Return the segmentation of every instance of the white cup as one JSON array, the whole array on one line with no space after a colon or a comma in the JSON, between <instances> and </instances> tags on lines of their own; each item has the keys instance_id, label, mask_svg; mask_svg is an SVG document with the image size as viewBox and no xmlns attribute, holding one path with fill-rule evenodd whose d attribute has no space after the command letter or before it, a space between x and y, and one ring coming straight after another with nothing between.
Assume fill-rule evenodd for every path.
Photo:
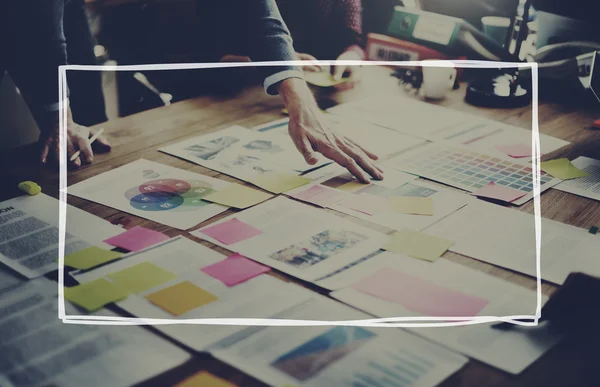
<instances>
[{"instance_id":1,"label":"white cup","mask_svg":"<svg viewBox=\"0 0 600 387\"><path fill-rule=\"evenodd\" d=\"M446 62L442 62L438 65L432 66L422 66L423 78L423 83L421 87L421 92L424 99L435 99L437 100L445 98L448 92L453 88L457 74L456 70L451 63Z\"/></svg>"}]
</instances>

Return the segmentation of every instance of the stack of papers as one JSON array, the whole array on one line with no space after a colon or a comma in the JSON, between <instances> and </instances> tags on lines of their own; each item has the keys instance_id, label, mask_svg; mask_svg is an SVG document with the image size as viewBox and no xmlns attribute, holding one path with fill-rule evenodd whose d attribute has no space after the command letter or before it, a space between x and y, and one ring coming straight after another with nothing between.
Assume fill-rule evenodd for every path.
<instances>
[{"instance_id":1,"label":"stack of papers","mask_svg":"<svg viewBox=\"0 0 600 387\"><path fill-rule=\"evenodd\" d=\"M359 262L380 249L383 244L384 235L313 207L282 197L278 197L274 199L192 232L194 236L204 239L279 270L307 281L312 281L342 269L347 266Z\"/></svg>"},{"instance_id":2,"label":"stack of papers","mask_svg":"<svg viewBox=\"0 0 600 387\"><path fill-rule=\"evenodd\" d=\"M285 194L293 198L327 208L396 230L401 230L408 227L417 230L422 230L458 210L474 199L460 192L455 192L430 184L415 181L416 177L390 168L384 168L386 178L382 181L373 181L368 185L359 183L349 174L337 166L329 166L313 172L306 175L314 180L313 184L290 191Z\"/></svg>"},{"instance_id":3,"label":"stack of papers","mask_svg":"<svg viewBox=\"0 0 600 387\"><path fill-rule=\"evenodd\" d=\"M435 142L464 146L501 159L510 160L516 157L531 157L532 134L530 130L520 128L440 106L395 95L368 98L336 106L327 111L346 118L374 124L411 136ZM539 133L542 154L546 154L569 144L569 142Z\"/></svg>"},{"instance_id":4,"label":"stack of papers","mask_svg":"<svg viewBox=\"0 0 600 387\"><path fill-rule=\"evenodd\" d=\"M290 385L341 387L356 385L374 386L383 383L387 386L399 387L410 385L422 387L432 387L440 383L461 368L467 362L466 358L401 330L393 329L373 329L356 326L306 326L293 328L293 335L288 327L267 327L238 340L233 340L211 348L211 354L272 386ZM303 304L280 313L277 317L283 319L333 321L349 321L369 319L369 316L323 297L316 295Z\"/></svg>"},{"instance_id":5,"label":"stack of papers","mask_svg":"<svg viewBox=\"0 0 600 387\"><path fill-rule=\"evenodd\" d=\"M266 172L278 171L296 174L330 163L330 161L325 159L315 165L308 165L293 143L289 136L283 136L277 133L254 131L238 126L232 127L212 133L192 138L158 149L162 152L187 160L205 167L245 181L249 181Z\"/></svg>"},{"instance_id":6,"label":"stack of papers","mask_svg":"<svg viewBox=\"0 0 600 387\"><path fill-rule=\"evenodd\" d=\"M186 352L142 328L129 326L109 327L65 324L58 317L58 296L56 283L41 277L1 294L0 307L4 312L0 317L3 335L9 339L0 341L0 352L12 355L3 357L3 366L0 372L0 382L3 386L45 386L54 385L68 387L88 386L93 387L118 386L124 387L136 384L184 363L190 357ZM77 315L78 311L67 301L65 308L66 315ZM90 316L115 318L113 313L103 310Z\"/></svg>"},{"instance_id":7,"label":"stack of papers","mask_svg":"<svg viewBox=\"0 0 600 387\"><path fill-rule=\"evenodd\" d=\"M450 251L535 277L537 272L536 255L536 236L534 216L520 211L508 209L491 204L480 202L467 206L428 228L426 233L455 241L454 245L450 247ZM598 264L597 253L600 246L597 236L589 234L587 230L541 218L540 251L541 278L548 281L561 285L571 272L579 271L600 277L600 268Z\"/></svg>"},{"instance_id":8,"label":"stack of papers","mask_svg":"<svg viewBox=\"0 0 600 387\"><path fill-rule=\"evenodd\" d=\"M269 275L260 275L266 271L262 265L250 264L240 257L228 258L202 245L183 237L177 237L142 251L126 255L123 259L86 272L74 273L74 278L84 286L95 281L106 280L127 290L129 296L116 302L117 306L140 319L187 320L212 319L240 319L271 318L277 313L305 301L313 293L305 289L288 284ZM210 325L202 325L202 330L195 325L161 325L156 328L174 339L197 351L203 351L209 346L245 329L243 325L219 325L214 323Z\"/></svg>"},{"instance_id":9,"label":"stack of papers","mask_svg":"<svg viewBox=\"0 0 600 387\"><path fill-rule=\"evenodd\" d=\"M325 117L332 130L350 139L364 148L377 155L381 161L382 160L393 154L399 153L404 150L424 144L424 140L399 133L376 125L347 118L333 114L325 114ZM286 118L255 127L254 130L264 133L271 133L276 134L282 137L289 137L288 126L290 120Z\"/></svg>"},{"instance_id":10,"label":"stack of papers","mask_svg":"<svg viewBox=\"0 0 600 387\"><path fill-rule=\"evenodd\" d=\"M35 196L22 196L0 203L0 262L28 278L35 278L57 269L59 256L59 201L44 194L39 194ZM65 256L96 246L108 251L111 247L103 244L103 240L123 232L122 229L100 218L72 206L66 204ZM105 256L101 257L96 256L89 259L97 261L110 258Z\"/></svg>"},{"instance_id":11,"label":"stack of papers","mask_svg":"<svg viewBox=\"0 0 600 387\"><path fill-rule=\"evenodd\" d=\"M379 266L360 270L361 278L348 283L348 287L332 293L332 297L381 318L412 317L448 317L447 321L434 321L438 324L454 321L461 324L476 316L534 316L537 308L537 296L535 292L469 268L444 260L439 260L434 264L406 257L386 253L377 258L380 262ZM537 327L517 327L508 331L494 330L489 322L475 325L428 328L407 328L412 332L510 373L519 374L560 340L561 336L544 323Z\"/></svg>"}]
</instances>

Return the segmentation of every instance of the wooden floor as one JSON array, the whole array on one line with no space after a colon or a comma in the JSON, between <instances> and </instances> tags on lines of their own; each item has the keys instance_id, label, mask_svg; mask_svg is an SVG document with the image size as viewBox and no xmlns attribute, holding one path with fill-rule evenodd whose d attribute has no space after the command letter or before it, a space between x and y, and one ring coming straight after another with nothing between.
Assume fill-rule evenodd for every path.
<instances>
[{"instance_id":1,"label":"wooden floor","mask_svg":"<svg viewBox=\"0 0 600 387\"><path fill-rule=\"evenodd\" d=\"M247 88L230 98L200 97L101 124L113 146L111 153L96 156L94 164L68 173L68 186L138 159L142 158L230 181L240 181L157 151L159 147L176 142L188 137L220 130L234 124L250 127L281 118L282 103L279 98L266 96L261 86ZM470 361L466 367L441 385L446 386L600 386L600 376L595 376L599 339L584 335L570 337L557 346L518 377L511 376L476 361ZM594 110L540 102L538 115L540 132L573 142L573 144L545 157L552 158L557 156L573 158L582 155L600 159L600 132L586 129L600 113L600 109ZM17 181L32 180L38 182L46 193L57 197L58 171L40 166L37 162L39 158L36 147L28 146L2 155L4 181L9 183L1 190L3 199L18 194L14 188ZM541 212L543 217L585 228L600 224L600 202L549 189L541 195ZM318 93L319 102L326 108L334 104L385 92L397 93L400 97L414 98L398 86L389 69L369 67L363 69L363 82L353 90L341 92ZM190 362L142 384L148 386L166 386L171 385L200 370L204 369L240 385L257 386L261 383L206 355L197 355ZM464 103L465 85L439 104L458 110L490 118L531 130L532 116L531 106L507 110L478 108ZM138 225L154 228L171 236L180 235L180 231L90 202L68 196L69 203L110 221L129 220L128 228ZM442 257L535 290L535 279L452 253L447 253ZM550 295L555 289L554 285L543 283L543 294ZM533 213L533 201L515 210ZM231 215L231 209L218 217ZM196 240L214 249L210 243ZM215 248L225 254L229 251ZM291 279L283 275L277 275L287 280ZM214 218L201 225L214 222Z\"/></svg>"}]
</instances>

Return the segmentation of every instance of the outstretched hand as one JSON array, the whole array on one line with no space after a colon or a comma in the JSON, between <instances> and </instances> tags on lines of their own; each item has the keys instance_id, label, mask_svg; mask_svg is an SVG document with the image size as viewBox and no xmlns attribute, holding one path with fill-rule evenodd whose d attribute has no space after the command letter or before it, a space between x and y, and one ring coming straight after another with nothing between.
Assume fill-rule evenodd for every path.
<instances>
[{"instance_id":1,"label":"outstretched hand","mask_svg":"<svg viewBox=\"0 0 600 387\"><path fill-rule=\"evenodd\" d=\"M310 91L303 80L295 78L285 79L281 84L279 91L284 100L290 116L289 133L296 147L303 156L308 164L313 165L317 163L318 159L315 153L319 153L331 160L344 167L361 182L366 183L370 181L369 175L373 178L379 180L383 179L383 172L375 163L378 157L346 137L333 130L318 107Z\"/></svg>"}]
</instances>

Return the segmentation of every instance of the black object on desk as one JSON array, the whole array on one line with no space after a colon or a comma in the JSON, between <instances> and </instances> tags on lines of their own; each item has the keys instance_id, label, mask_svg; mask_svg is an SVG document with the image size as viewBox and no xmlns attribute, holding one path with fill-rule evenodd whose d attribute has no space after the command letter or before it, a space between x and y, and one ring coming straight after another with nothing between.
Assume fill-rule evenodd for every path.
<instances>
[{"instance_id":1,"label":"black object on desk","mask_svg":"<svg viewBox=\"0 0 600 387\"><path fill-rule=\"evenodd\" d=\"M531 99L530 93L528 89L522 85L517 71L512 72L497 70L489 70L494 74L487 77L479 78L468 85L465 98L467 102L476 106L508 108L513 108L525 106L529 104Z\"/></svg>"},{"instance_id":2,"label":"black object on desk","mask_svg":"<svg viewBox=\"0 0 600 387\"><path fill-rule=\"evenodd\" d=\"M583 273L571 273L563 284L549 299L542 309L541 317L540 321L549 321L556 328L566 333L587 333L593 330L597 330L600 317L600 278L591 276ZM503 323L492 325L492 328L502 330L509 330L516 326L511 323Z\"/></svg>"},{"instance_id":3,"label":"black object on desk","mask_svg":"<svg viewBox=\"0 0 600 387\"><path fill-rule=\"evenodd\" d=\"M466 101L472 104L479 106L506 108L511 108L525 106L530 103L531 97L530 92L527 87L522 87L519 81L519 70L501 69L496 70L492 70L491 76L483 77L470 83L467 89ZM520 62L519 55L523 43L527 37L527 21L529 18L532 0L526 0L521 10L513 19L504 45L507 55L513 59L513 62Z\"/></svg>"}]
</instances>

